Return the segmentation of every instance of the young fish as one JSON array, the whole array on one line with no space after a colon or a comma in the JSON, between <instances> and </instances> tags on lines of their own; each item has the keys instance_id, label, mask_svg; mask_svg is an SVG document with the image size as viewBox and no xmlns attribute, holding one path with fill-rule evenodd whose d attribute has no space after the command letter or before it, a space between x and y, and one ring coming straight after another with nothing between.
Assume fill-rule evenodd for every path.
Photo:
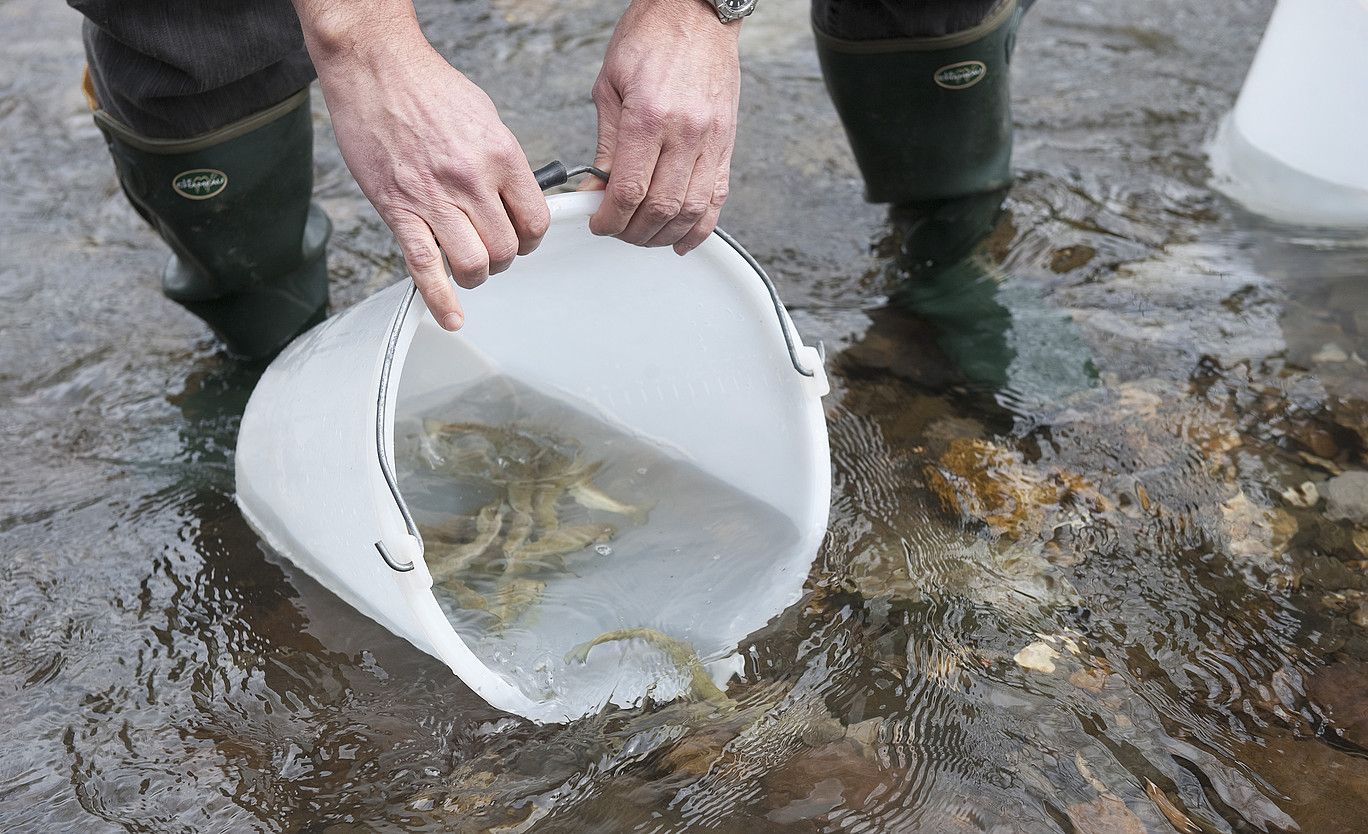
<instances>
[{"instance_id":1,"label":"young fish","mask_svg":"<svg viewBox=\"0 0 1368 834\"><path fill-rule=\"evenodd\" d=\"M520 618L534 605L539 601L546 587L546 582L525 577L505 577L500 582L495 595L495 604L491 612L497 617L501 628Z\"/></svg>"},{"instance_id":2,"label":"young fish","mask_svg":"<svg viewBox=\"0 0 1368 834\"><path fill-rule=\"evenodd\" d=\"M506 556L520 549L531 536L534 526L532 517L526 513L515 510L509 521L508 531L501 543L502 548Z\"/></svg>"},{"instance_id":3,"label":"young fish","mask_svg":"<svg viewBox=\"0 0 1368 834\"><path fill-rule=\"evenodd\" d=\"M577 552L586 548L593 544L609 540L617 533L613 526L604 524L585 524L561 528L523 545L518 551L519 561L544 560Z\"/></svg>"},{"instance_id":4,"label":"young fish","mask_svg":"<svg viewBox=\"0 0 1368 834\"><path fill-rule=\"evenodd\" d=\"M535 486L531 483L519 481L508 484L506 489L509 505L515 513L526 515L533 518L535 514L534 500Z\"/></svg>"},{"instance_id":5,"label":"young fish","mask_svg":"<svg viewBox=\"0 0 1368 834\"><path fill-rule=\"evenodd\" d=\"M532 498L532 504L534 519L543 536L559 528L560 522L557 507L559 500L565 491L552 485L539 485L533 489Z\"/></svg>"},{"instance_id":6,"label":"young fish","mask_svg":"<svg viewBox=\"0 0 1368 834\"><path fill-rule=\"evenodd\" d=\"M570 486L569 492L575 501L585 508L603 511L630 518L637 524L645 523L648 510L618 501L597 488L592 482L584 481Z\"/></svg>"},{"instance_id":7,"label":"young fish","mask_svg":"<svg viewBox=\"0 0 1368 834\"><path fill-rule=\"evenodd\" d=\"M455 597L456 601L462 608L484 610L488 607L488 601L480 594L472 589L464 583L454 579L449 579L439 584Z\"/></svg>"},{"instance_id":8,"label":"young fish","mask_svg":"<svg viewBox=\"0 0 1368 834\"><path fill-rule=\"evenodd\" d=\"M591 649L604 643L628 640L640 640L662 651L675 666L687 672L690 680L689 693L692 699L718 704L732 704L731 699L714 682L704 667L695 649L689 644L651 628L640 627L615 630L605 633L572 649L565 657L566 662L586 663Z\"/></svg>"},{"instance_id":9,"label":"young fish","mask_svg":"<svg viewBox=\"0 0 1368 834\"><path fill-rule=\"evenodd\" d=\"M457 547L448 554L443 556L438 564L428 566L435 582L444 582L457 576L466 570L474 560L486 551L498 536L503 524L502 501L488 505L480 511L476 519L476 536L471 542Z\"/></svg>"}]
</instances>

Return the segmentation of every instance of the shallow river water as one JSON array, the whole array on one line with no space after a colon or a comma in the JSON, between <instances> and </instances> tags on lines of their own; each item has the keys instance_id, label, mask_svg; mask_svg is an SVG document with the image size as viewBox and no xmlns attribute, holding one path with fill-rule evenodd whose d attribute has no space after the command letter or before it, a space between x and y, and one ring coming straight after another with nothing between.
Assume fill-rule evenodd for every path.
<instances>
[{"instance_id":1,"label":"shallow river water","mask_svg":"<svg viewBox=\"0 0 1368 834\"><path fill-rule=\"evenodd\" d=\"M1350 488L1368 460L1368 243L1361 237L1275 227L1239 213L1208 188L1203 145L1236 94L1272 2L1040 2L1024 24L1016 61L1017 181L995 233L971 264L894 302L896 234L884 210L863 204L854 165L823 92L801 1L769 0L745 27L743 116L725 225L769 268L806 338L826 340L835 390L827 400L836 478L829 535L799 603L746 640L727 708L695 704L613 711L565 726L536 726L489 709L445 669L265 553L233 505L232 445L253 376L216 355L205 329L155 289L164 250L123 200L79 92L79 18L60 3L0 2L0 67L0 649L0 831L465 831L1332 832L1368 830L1368 526L1368 490ZM593 145L592 83L617 5L577 0L424 1L419 11L436 46L487 88L533 160L587 160ZM341 309L402 277L395 245L340 163L318 101L318 194L338 225L332 247L333 306Z\"/></svg>"}]
</instances>

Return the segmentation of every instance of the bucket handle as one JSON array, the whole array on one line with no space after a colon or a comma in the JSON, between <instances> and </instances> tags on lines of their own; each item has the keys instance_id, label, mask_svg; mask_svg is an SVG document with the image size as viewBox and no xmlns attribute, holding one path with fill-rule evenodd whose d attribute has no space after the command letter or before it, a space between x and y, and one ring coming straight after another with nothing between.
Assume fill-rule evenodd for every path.
<instances>
[{"instance_id":1,"label":"bucket handle","mask_svg":"<svg viewBox=\"0 0 1368 834\"><path fill-rule=\"evenodd\" d=\"M387 453L386 432L386 417L392 372L400 335L412 304L417 296L417 285L410 282L393 320L387 337L378 390L376 419L376 446L379 463L383 477L403 519L409 535L417 541L419 556L423 555L425 546L415 521L401 494L396 476ZM384 562L395 572L408 572L415 569L414 561L398 562L381 541L377 540L374 545Z\"/></svg>"},{"instance_id":2,"label":"bucket handle","mask_svg":"<svg viewBox=\"0 0 1368 834\"><path fill-rule=\"evenodd\" d=\"M417 287L411 283L390 326L381 372L377 402L376 431L376 449L381 472L411 537L417 541L419 556L424 553L424 544L415 521L400 492L398 481L387 453L385 422L393 366L401 331L417 294ZM793 368L804 377L815 378L815 370L804 365L798 356L797 343L788 325L788 319L773 282L759 262L734 238L720 228L715 228L712 233L729 245L755 272L764 284L774 309ZM570 169L557 160L533 171L534 177L542 190L566 184L570 178L590 173L606 182L610 176L607 172L593 166L578 166ZM381 541L376 541L374 546L388 567L397 572L408 572L415 569L414 562L398 562ZM825 362L825 345L819 339L816 348L821 362Z\"/></svg>"}]
</instances>

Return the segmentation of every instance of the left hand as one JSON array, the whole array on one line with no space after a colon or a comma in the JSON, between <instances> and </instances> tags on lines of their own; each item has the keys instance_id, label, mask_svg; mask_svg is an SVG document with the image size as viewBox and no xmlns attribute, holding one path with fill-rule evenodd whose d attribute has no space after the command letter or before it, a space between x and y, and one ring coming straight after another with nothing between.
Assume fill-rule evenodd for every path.
<instances>
[{"instance_id":1,"label":"left hand","mask_svg":"<svg viewBox=\"0 0 1368 834\"><path fill-rule=\"evenodd\" d=\"M590 221L590 231L648 247L672 245L680 256L702 243L714 228L728 193L730 159L735 138L739 93L738 21L723 25L705 0L633 0L614 31L592 95L598 110L598 140L595 165L611 173L603 203Z\"/></svg>"}]
</instances>

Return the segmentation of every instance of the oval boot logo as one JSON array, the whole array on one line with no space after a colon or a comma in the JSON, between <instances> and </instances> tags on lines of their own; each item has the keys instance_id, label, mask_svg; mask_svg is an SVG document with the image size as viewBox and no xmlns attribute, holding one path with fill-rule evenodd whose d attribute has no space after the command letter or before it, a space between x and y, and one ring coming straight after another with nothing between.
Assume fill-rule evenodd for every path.
<instances>
[{"instance_id":1,"label":"oval boot logo","mask_svg":"<svg viewBox=\"0 0 1368 834\"><path fill-rule=\"evenodd\" d=\"M935 71L933 77L936 84L943 88L954 90L966 89L977 84L987 75L988 71L986 64L981 61L974 60L955 63L942 67Z\"/></svg>"},{"instance_id":2,"label":"oval boot logo","mask_svg":"<svg viewBox=\"0 0 1368 834\"><path fill-rule=\"evenodd\" d=\"M172 181L172 188L183 197L193 200L202 200L211 198L219 194L226 188L228 177L224 172L216 169L192 169L177 174Z\"/></svg>"}]
</instances>

